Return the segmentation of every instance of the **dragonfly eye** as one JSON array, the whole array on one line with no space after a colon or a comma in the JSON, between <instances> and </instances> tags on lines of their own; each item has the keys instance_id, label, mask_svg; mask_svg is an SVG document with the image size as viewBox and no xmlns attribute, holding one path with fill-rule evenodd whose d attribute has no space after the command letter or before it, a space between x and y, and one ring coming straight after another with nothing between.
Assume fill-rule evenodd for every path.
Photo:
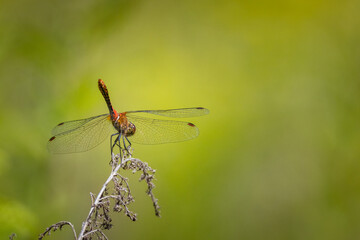
<instances>
[{"instance_id":1,"label":"dragonfly eye","mask_svg":"<svg viewBox=\"0 0 360 240\"><path fill-rule=\"evenodd\" d=\"M128 129L127 130L127 136L131 136L135 134L136 130L136 128L134 124L130 122L129 125Z\"/></svg>"}]
</instances>

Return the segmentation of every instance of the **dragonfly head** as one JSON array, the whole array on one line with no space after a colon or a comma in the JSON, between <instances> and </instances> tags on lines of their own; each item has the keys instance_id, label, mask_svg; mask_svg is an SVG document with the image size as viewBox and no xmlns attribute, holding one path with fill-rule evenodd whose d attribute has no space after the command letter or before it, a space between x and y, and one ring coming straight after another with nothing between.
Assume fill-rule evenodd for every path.
<instances>
[{"instance_id":1,"label":"dragonfly head","mask_svg":"<svg viewBox=\"0 0 360 240\"><path fill-rule=\"evenodd\" d=\"M135 134L136 130L136 128L134 124L130 122L129 123L128 127L126 131L126 136L131 136Z\"/></svg>"}]
</instances>

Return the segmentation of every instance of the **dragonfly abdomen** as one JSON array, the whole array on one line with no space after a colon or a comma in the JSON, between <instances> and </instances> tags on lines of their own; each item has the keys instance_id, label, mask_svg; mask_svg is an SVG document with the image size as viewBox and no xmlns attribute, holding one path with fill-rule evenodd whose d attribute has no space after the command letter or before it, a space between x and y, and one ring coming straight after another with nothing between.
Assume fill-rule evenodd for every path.
<instances>
[{"instance_id":1,"label":"dragonfly abdomen","mask_svg":"<svg viewBox=\"0 0 360 240\"><path fill-rule=\"evenodd\" d=\"M104 82L100 79L98 81L98 85L99 89L103 96L105 100L109 110L111 116L113 119L116 115L116 111L113 108L111 103L108 91L106 86Z\"/></svg>"}]
</instances>

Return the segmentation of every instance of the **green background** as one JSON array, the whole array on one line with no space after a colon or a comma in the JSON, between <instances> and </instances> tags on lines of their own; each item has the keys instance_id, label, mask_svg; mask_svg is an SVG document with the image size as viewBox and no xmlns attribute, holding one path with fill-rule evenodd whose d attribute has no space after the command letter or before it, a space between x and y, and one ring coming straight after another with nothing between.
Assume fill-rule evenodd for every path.
<instances>
[{"instance_id":1,"label":"green background","mask_svg":"<svg viewBox=\"0 0 360 240\"><path fill-rule=\"evenodd\" d=\"M34 239L50 225L61 220L72 221L78 232L91 204L89 192L97 193L110 172L108 141L87 153L52 155L47 152L46 143L51 136L51 129L59 122L78 119L106 113L107 108L97 87L97 78L105 79L115 110L161 109L202 106L211 110L210 115L190 120L199 127L201 133L197 139L183 143L147 146L134 145L134 155L157 169L155 194L161 207L162 218L155 217L150 199L145 194L146 185L127 171L136 201L130 208L138 214L138 222L132 222L122 214L113 214L114 228L106 233L112 239L360 239L360 46L360 2L356 0L335 1L228 1L113 1L81 0L77 1L5 0L0 3L0 238L5 239L14 232L22 239ZM66 228L60 232L53 233L49 239L71 239L71 230Z\"/></svg>"}]
</instances>

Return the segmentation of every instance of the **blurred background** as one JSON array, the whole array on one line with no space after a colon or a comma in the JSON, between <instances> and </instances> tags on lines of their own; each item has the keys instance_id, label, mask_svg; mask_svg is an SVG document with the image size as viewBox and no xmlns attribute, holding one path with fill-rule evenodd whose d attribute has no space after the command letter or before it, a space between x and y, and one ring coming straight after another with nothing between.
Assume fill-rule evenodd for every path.
<instances>
[{"instance_id":1,"label":"blurred background","mask_svg":"<svg viewBox=\"0 0 360 240\"><path fill-rule=\"evenodd\" d=\"M17 233L19 239L34 239L50 225L61 220L72 221L78 232L90 209L90 192L97 193L110 172L108 140L87 153L52 155L47 152L46 144L51 135L51 129L60 122L84 118L108 112L97 86L97 78L105 79L115 110L163 109L201 106L210 109L210 115L190 120L200 128L200 136L194 140L176 144L154 145L134 145L134 156L148 163L156 170L155 193L161 207L162 218L155 217L151 201L145 193L146 184L138 181L139 176L127 171L136 201L130 208L138 214L138 222L132 222L122 214L112 214L114 226L107 234L112 239L360 239L360 67L360 17L360 2L355 0L336 1L211 1L80 0L76 1L4 0L0 4L0 237L5 240L12 233ZM71 239L71 230L66 228L53 234L47 239Z\"/></svg>"}]
</instances>

